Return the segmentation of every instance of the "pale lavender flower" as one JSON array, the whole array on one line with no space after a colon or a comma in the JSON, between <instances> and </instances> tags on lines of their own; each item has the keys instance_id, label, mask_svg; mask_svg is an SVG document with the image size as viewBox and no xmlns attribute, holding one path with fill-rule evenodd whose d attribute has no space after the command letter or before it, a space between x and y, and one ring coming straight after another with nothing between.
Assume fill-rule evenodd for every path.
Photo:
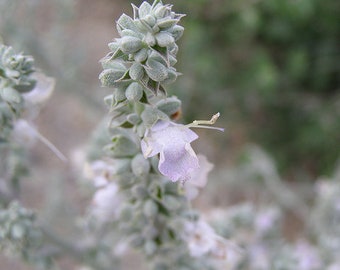
<instances>
[{"instance_id":1,"label":"pale lavender flower","mask_svg":"<svg viewBox=\"0 0 340 270\"><path fill-rule=\"evenodd\" d=\"M36 79L36 84L34 88L30 91L26 93L23 94L26 103L30 105L40 105L44 103L51 95L54 89L55 85L55 80L52 78L45 75L41 73L37 72L32 75L33 79Z\"/></svg>"},{"instance_id":2,"label":"pale lavender flower","mask_svg":"<svg viewBox=\"0 0 340 270\"><path fill-rule=\"evenodd\" d=\"M229 265L235 264L240 257L241 251L235 244L228 240L223 238L215 233L214 229L206 222L202 220L199 220L195 222L187 222L185 225L184 238L187 242L189 250L191 256L196 257L200 257L206 255L210 256L211 258L219 261L223 261ZM229 258L229 254L231 257Z\"/></svg>"},{"instance_id":3,"label":"pale lavender flower","mask_svg":"<svg viewBox=\"0 0 340 270\"><path fill-rule=\"evenodd\" d=\"M111 160L95 160L90 164L86 164L85 168L84 169L84 173L85 177L92 180L94 184L94 186L98 188L106 185L109 183L110 179L115 172L116 171L114 165L113 165Z\"/></svg>"},{"instance_id":4,"label":"pale lavender flower","mask_svg":"<svg viewBox=\"0 0 340 270\"><path fill-rule=\"evenodd\" d=\"M141 147L145 158L151 157L160 154L160 159L158 167L160 172L174 182L179 181L185 181L191 178L191 172L199 168L199 164L198 159L190 144L190 143L198 138L197 134L184 125L174 123L170 121L159 121L149 130L148 130L141 143Z\"/></svg>"},{"instance_id":5,"label":"pale lavender flower","mask_svg":"<svg viewBox=\"0 0 340 270\"><path fill-rule=\"evenodd\" d=\"M213 169L214 165L207 160L207 159L204 155L198 154L199 168L191 172L191 176L190 174L192 180L185 183L184 187L185 195L189 200L192 200L197 197L197 196L199 192L199 188L203 188L207 183L207 177L209 172Z\"/></svg>"},{"instance_id":6,"label":"pale lavender flower","mask_svg":"<svg viewBox=\"0 0 340 270\"><path fill-rule=\"evenodd\" d=\"M190 222L186 223L185 232L186 238L191 256L195 257L199 257L208 254L215 246L215 238L216 234L212 227L204 221L199 221L195 222Z\"/></svg>"},{"instance_id":7,"label":"pale lavender flower","mask_svg":"<svg viewBox=\"0 0 340 270\"><path fill-rule=\"evenodd\" d=\"M322 264L320 256L317 249L309 244L309 243L303 240L302 240L297 243L296 247L296 251L299 267L300 270L317 270L322 268Z\"/></svg>"},{"instance_id":8,"label":"pale lavender flower","mask_svg":"<svg viewBox=\"0 0 340 270\"><path fill-rule=\"evenodd\" d=\"M122 199L118 192L119 192L119 188L116 183L110 182L105 186L97 190L93 197L92 209L91 210L92 214L100 221L105 222L114 219L118 217L120 211L120 207Z\"/></svg>"}]
</instances>

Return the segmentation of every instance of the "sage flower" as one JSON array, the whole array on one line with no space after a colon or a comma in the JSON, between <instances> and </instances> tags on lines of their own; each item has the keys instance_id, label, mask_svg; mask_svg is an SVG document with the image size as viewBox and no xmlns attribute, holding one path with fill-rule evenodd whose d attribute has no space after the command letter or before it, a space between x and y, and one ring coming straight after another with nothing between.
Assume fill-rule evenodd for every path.
<instances>
[{"instance_id":1,"label":"sage flower","mask_svg":"<svg viewBox=\"0 0 340 270\"><path fill-rule=\"evenodd\" d=\"M208 161L206 157L204 155L198 154L199 168L191 172L191 177L192 181L188 181L184 186L185 196L190 200L192 200L198 196L199 190L199 189L204 187L207 183L208 177L208 173L213 169L214 165Z\"/></svg>"},{"instance_id":2,"label":"sage flower","mask_svg":"<svg viewBox=\"0 0 340 270\"><path fill-rule=\"evenodd\" d=\"M160 154L160 158L158 166L159 171L173 182L180 181L184 182L191 178L191 173L195 170L199 168L199 163L198 158L191 146L190 143L198 138L197 134L184 125L174 123L170 121L164 121L160 120L152 128L147 131L141 143L141 146L144 157L147 158Z\"/></svg>"},{"instance_id":3,"label":"sage flower","mask_svg":"<svg viewBox=\"0 0 340 270\"><path fill-rule=\"evenodd\" d=\"M92 214L100 221L104 222L116 219L120 212L120 208L122 199L118 192L119 192L119 188L117 184L112 181L105 186L101 188L96 191L93 197L92 210Z\"/></svg>"}]
</instances>

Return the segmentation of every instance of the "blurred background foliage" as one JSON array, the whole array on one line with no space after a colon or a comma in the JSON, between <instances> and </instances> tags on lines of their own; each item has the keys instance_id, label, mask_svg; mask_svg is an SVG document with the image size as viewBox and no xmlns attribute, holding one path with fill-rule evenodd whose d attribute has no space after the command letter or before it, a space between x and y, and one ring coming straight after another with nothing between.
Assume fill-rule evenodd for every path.
<instances>
[{"instance_id":1,"label":"blurred background foliage","mask_svg":"<svg viewBox=\"0 0 340 270\"><path fill-rule=\"evenodd\" d=\"M270 152L277 161L281 173L294 177L304 175L312 176L329 173L333 170L340 151L340 2L331 0L275 0L265 1L243 0L214 1L208 0L173 1L179 10L189 15L184 20L186 30L182 46L179 65L185 76L179 80L178 95L185 96L185 110L187 117L191 118L211 112L220 111L227 123L227 133L233 133L233 126L241 126L246 140L256 142ZM225 145L226 152L229 147Z\"/></svg>"},{"instance_id":2,"label":"blurred background foliage","mask_svg":"<svg viewBox=\"0 0 340 270\"><path fill-rule=\"evenodd\" d=\"M222 115L219 124L226 127L225 136L200 134L204 137L211 138L213 151L221 162L234 159L245 144L250 142L259 144L275 158L281 174L288 178L295 179L304 177L311 179L318 175L331 173L339 156L340 124L340 2L332 0L227 0L169 0L176 11L187 14L182 23L187 28L180 44L178 70L184 74L169 91L183 99L184 122L207 118L219 110ZM105 111L101 99L105 94L105 90L100 90L97 78L100 68L98 60L108 52L106 45L115 35L114 22L122 11L130 15L130 1L108 0L92 1L86 0L38 1L0 0L1 15L0 30L4 42L35 56L39 65L58 80L57 92L67 97L73 110L76 102L80 104L75 125L85 124L89 129ZM89 134L82 133L72 137L71 129L67 127L67 119L62 119L57 127L65 132L55 140L60 144L65 144L65 138L73 138L78 143L80 135L85 139ZM131 1L138 6L142 1ZM72 145L66 142L65 150Z\"/></svg>"}]
</instances>

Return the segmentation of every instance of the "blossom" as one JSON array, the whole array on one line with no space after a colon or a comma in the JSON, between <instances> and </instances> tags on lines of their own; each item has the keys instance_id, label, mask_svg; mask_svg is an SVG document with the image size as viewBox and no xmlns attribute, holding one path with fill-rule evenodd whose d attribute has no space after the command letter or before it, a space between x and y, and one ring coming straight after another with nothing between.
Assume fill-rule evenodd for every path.
<instances>
[{"instance_id":1,"label":"blossom","mask_svg":"<svg viewBox=\"0 0 340 270\"><path fill-rule=\"evenodd\" d=\"M199 163L198 158L191 146L190 143L198 138L197 134L184 125L174 123L170 121L158 121L152 128L147 131L141 143L142 152L145 158L151 157L160 154L160 160L158 166L160 172L174 182L179 181L185 181L191 178L191 172L199 168Z\"/></svg>"},{"instance_id":2,"label":"blossom","mask_svg":"<svg viewBox=\"0 0 340 270\"><path fill-rule=\"evenodd\" d=\"M191 200L197 197L199 190L199 188L203 188L206 185L208 173L213 169L214 165L208 161L206 157L204 155L198 154L199 168L191 172L191 177L192 181L189 181L185 183L184 188L186 197L190 200Z\"/></svg>"},{"instance_id":3,"label":"blossom","mask_svg":"<svg viewBox=\"0 0 340 270\"><path fill-rule=\"evenodd\" d=\"M238 247L233 243L216 234L214 230L208 223L203 220L199 220L194 222L187 222L185 225L184 234L184 238L187 242L189 250L191 256L196 257L200 257L206 255L208 255L215 259L224 261L225 259L229 264L234 263L238 260L242 253L239 247Z\"/></svg>"},{"instance_id":4,"label":"blossom","mask_svg":"<svg viewBox=\"0 0 340 270\"><path fill-rule=\"evenodd\" d=\"M103 187L97 190L93 197L92 209L92 214L99 220L104 222L110 220L113 218L117 218L120 212L120 207L122 199L118 192L119 192L119 188L117 184L112 181Z\"/></svg>"},{"instance_id":5,"label":"blossom","mask_svg":"<svg viewBox=\"0 0 340 270\"><path fill-rule=\"evenodd\" d=\"M32 75L32 78L36 80L36 84L34 88L29 92L25 93L23 93L23 96L25 100L25 102L31 105L40 105L44 103L51 95L54 89L55 85L55 81L54 79L43 74L38 72L37 72Z\"/></svg>"}]
</instances>

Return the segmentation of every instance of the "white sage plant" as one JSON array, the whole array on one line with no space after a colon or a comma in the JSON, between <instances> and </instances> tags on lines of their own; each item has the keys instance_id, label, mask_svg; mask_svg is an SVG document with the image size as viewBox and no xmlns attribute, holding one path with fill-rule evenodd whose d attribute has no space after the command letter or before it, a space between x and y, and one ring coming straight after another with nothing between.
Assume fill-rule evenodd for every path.
<instances>
[{"instance_id":1,"label":"white sage plant","mask_svg":"<svg viewBox=\"0 0 340 270\"><path fill-rule=\"evenodd\" d=\"M93 199L92 214L103 222L113 222L120 232L118 242L128 242L131 246L141 250L148 259L150 269L216 269L215 260L225 259L228 252L228 246L200 216L198 212L190 208L190 200L197 196L197 188L206 185L208 172L212 169L212 164L208 162L204 156L198 156L190 144L199 137L192 129L201 127L222 130L224 129L211 127L219 117L218 112L209 121L196 121L187 125L176 123L175 120L180 112L181 102L176 96L168 96L166 86L174 82L179 74L175 68L178 47L176 43L183 33L184 28L178 24L183 15L172 12L172 6L156 0L151 4L144 2L138 7L133 5L133 17L123 14L117 21L117 29L120 37L109 43L110 53L101 60L103 70L99 77L103 86L113 88L112 93L105 98L105 102L109 107L111 114L109 129L111 140L104 148L106 155L101 161L96 160L92 162L94 184L98 187ZM100 163L99 175L94 172ZM223 253L226 256L216 256Z\"/></svg>"}]
</instances>

